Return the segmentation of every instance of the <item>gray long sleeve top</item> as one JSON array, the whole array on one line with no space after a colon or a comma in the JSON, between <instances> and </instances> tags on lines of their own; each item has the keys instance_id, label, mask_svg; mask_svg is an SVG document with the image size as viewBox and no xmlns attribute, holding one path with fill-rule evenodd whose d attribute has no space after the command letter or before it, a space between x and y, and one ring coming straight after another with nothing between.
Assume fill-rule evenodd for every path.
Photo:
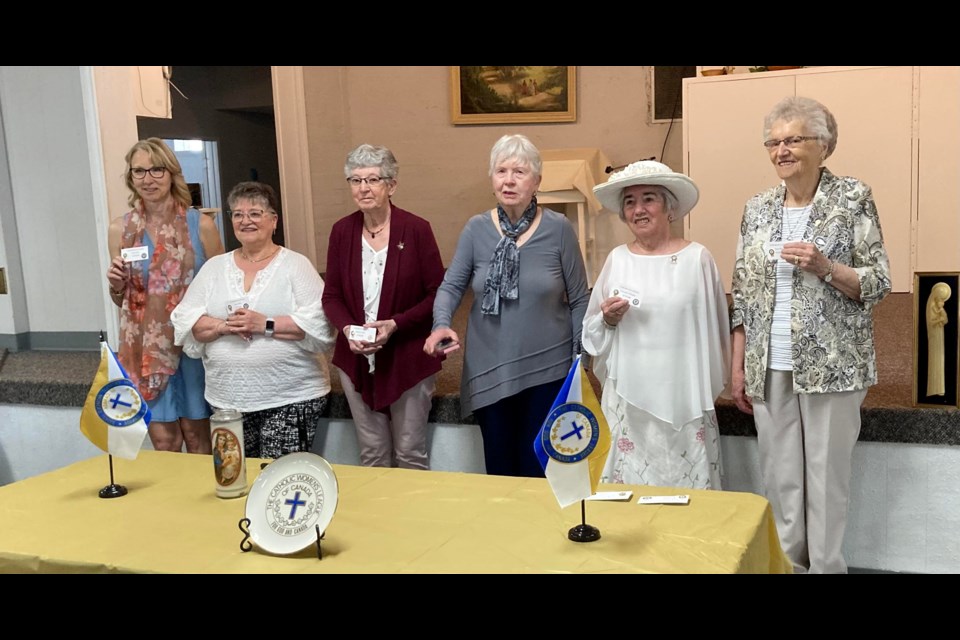
<instances>
[{"instance_id":1,"label":"gray long sleeve top","mask_svg":"<svg viewBox=\"0 0 960 640\"><path fill-rule=\"evenodd\" d=\"M573 226L562 214L543 208L541 224L520 248L519 297L515 300L501 299L499 316L482 315L480 306L491 257L500 237L488 211L472 216L460 236L455 254L436 296L433 328L448 327L467 287L472 286L474 298L469 317L461 385L461 407L464 418L476 408L490 405L525 389L557 380L567 375L580 340L583 319L589 298L585 269Z\"/></svg>"}]
</instances>

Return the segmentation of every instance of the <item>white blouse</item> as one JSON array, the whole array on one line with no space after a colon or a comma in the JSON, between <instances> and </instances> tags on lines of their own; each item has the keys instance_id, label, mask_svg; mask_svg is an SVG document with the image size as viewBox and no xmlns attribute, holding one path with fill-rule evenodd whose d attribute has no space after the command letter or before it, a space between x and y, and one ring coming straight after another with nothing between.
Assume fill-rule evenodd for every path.
<instances>
[{"instance_id":1,"label":"white blouse","mask_svg":"<svg viewBox=\"0 0 960 640\"><path fill-rule=\"evenodd\" d=\"M791 303L793 296L793 275L796 265L779 257L779 250L777 250L775 301L770 339L769 368L776 370L789 371L793 370L791 321ZM782 244L802 240L812 209L812 204L805 207L784 207L782 223Z\"/></svg>"},{"instance_id":2,"label":"white blouse","mask_svg":"<svg viewBox=\"0 0 960 640\"><path fill-rule=\"evenodd\" d=\"M322 353L331 350L336 334L323 312L321 301L324 284L317 271L306 257L282 247L270 264L258 272L249 291L244 291L244 273L236 264L233 252L211 258L197 274L181 302L171 314L175 332L175 343L184 347L184 353L192 357L202 358L206 374L206 399L212 406L249 412L278 407L323 396L330 392L329 371ZM191 333L194 325L202 315L227 319L227 303L242 298L249 302L250 308L269 317L289 316L307 334L303 340L293 342L255 334L249 342L235 335L223 336L209 343L198 342Z\"/></svg>"},{"instance_id":3,"label":"white blouse","mask_svg":"<svg viewBox=\"0 0 960 640\"><path fill-rule=\"evenodd\" d=\"M374 250L367 240L361 233L362 247L362 277L364 301L365 322L372 322L377 320L381 296L388 245L379 251ZM369 365L369 373L373 373L375 369L375 354L366 355Z\"/></svg>"},{"instance_id":4,"label":"white blouse","mask_svg":"<svg viewBox=\"0 0 960 640\"><path fill-rule=\"evenodd\" d=\"M604 386L603 393L615 392L627 402L672 425L676 429L714 408L714 402L728 383L731 366L729 322L724 288L712 256L704 246L694 242L674 254L650 256L632 254L626 245L620 245L611 251L593 288L583 325L583 348L594 357L593 369ZM616 286L639 292L639 306L631 306L615 329L604 325L600 304Z\"/></svg>"}]
</instances>

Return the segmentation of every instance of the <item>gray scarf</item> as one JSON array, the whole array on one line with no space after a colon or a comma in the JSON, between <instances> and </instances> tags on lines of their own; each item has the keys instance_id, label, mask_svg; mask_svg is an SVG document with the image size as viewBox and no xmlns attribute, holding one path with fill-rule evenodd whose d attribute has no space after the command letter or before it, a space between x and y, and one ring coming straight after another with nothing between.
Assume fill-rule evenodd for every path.
<instances>
[{"instance_id":1,"label":"gray scarf","mask_svg":"<svg viewBox=\"0 0 960 640\"><path fill-rule=\"evenodd\" d=\"M518 300L519 258L519 249L515 240L528 229L536 214L537 208L537 201L534 196L517 223L513 225L502 206L498 205L497 209L500 228L503 234L492 255L487 277L485 281L481 303L481 312L485 315L499 315L500 299Z\"/></svg>"}]
</instances>

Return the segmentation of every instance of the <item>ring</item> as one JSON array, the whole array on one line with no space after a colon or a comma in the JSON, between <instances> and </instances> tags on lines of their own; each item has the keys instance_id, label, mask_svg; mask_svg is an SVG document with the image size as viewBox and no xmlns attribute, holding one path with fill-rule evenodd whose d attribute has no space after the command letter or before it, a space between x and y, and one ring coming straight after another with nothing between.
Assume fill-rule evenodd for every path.
<instances>
[{"instance_id":1,"label":"ring","mask_svg":"<svg viewBox=\"0 0 960 640\"><path fill-rule=\"evenodd\" d=\"M795 256L795 265L799 266L800 262L800 258L799 256Z\"/></svg>"}]
</instances>

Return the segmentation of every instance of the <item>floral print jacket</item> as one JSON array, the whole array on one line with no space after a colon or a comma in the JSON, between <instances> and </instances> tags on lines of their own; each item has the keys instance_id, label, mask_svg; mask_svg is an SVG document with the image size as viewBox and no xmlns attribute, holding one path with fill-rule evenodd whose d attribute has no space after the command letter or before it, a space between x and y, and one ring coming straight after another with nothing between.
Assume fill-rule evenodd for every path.
<instances>
[{"instance_id":1,"label":"floral print jacket","mask_svg":"<svg viewBox=\"0 0 960 640\"><path fill-rule=\"evenodd\" d=\"M824 167L802 241L814 243L825 257L855 269L859 277L861 301L853 300L812 273L794 268L791 309L794 393L818 393L860 390L876 384L877 378L871 309L891 290L889 260L883 244L881 227L870 187L854 178L836 176ZM755 399L763 399L769 340L775 302L776 264L780 253L769 245L781 240L785 186L782 184L752 197L745 205L736 256L732 286L731 329L744 325L746 339L745 360L746 394Z\"/></svg>"}]
</instances>

